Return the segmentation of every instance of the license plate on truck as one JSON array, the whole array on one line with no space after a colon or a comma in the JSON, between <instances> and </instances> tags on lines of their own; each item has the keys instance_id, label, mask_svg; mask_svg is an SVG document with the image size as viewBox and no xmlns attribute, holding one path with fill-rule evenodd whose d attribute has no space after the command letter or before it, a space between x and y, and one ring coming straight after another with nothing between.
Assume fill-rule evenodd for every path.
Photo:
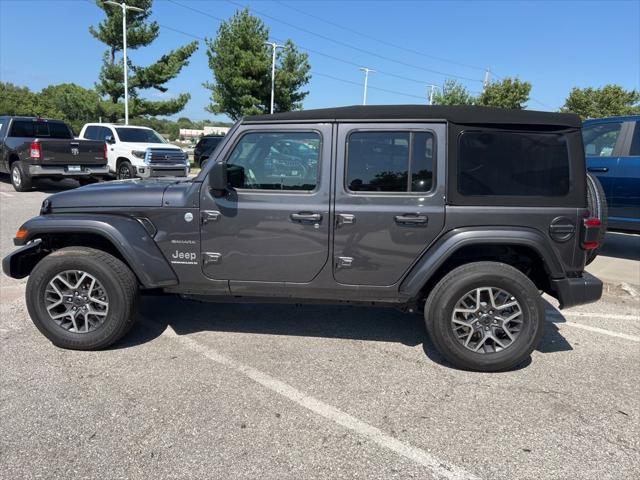
<instances>
[{"instance_id":1,"label":"license plate on truck","mask_svg":"<svg viewBox=\"0 0 640 480\"><path fill-rule=\"evenodd\" d=\"M81 172L82 170L81 166L77 165L70 165L67 167L67 171L70 172Z\"/></svg>"}]
</instances>

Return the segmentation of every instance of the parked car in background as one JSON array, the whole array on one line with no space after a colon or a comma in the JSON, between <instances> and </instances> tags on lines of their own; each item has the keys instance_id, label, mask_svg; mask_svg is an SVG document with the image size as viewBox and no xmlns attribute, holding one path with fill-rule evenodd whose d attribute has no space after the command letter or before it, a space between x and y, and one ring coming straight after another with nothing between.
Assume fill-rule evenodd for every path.
<instances>
[{"instance_id":1,"label":"parked car in background","mask_svg":"<svg viewBox=\"0 0 640 480\"><path fill-rule=\"evenodd\" d=\"M32 117L0 116L0 172L10 174L14 189L21 192L31 190L33 178L74 178L82 184L91 183L108 175L106 155L106 146L104 141L75 140L72 130L63 121Z\"/></svg>"},{"instance_id":2,"label":"parked car in background","mask_svg":"<svg viewBox=\"0 0 640 480\"><path fill-rule=\"evenodd\" d=\"M610 229L626 230L640 232L640 115L635 116L615 117L586 120L583 127L583 137L588 171L597 177L603 188L608 203L608 225Z\"/></svg>"},{"instance_id":3,"label":"parked car in background","mask_svg":"<svg viewBox=\"0 0 640 480\"><path fill-rule=\"evenodd\" d=\"M79 138L105 141L107 145L107 150L109 170L119 179L135 178L164 177L170 176L183 177L187 176L189 169L188 156L183 150L176 146L168 143L163 137L149 127L96 123L91 123L83 126Z\"/></svg>"},{"instance_id":4,"label":"parked car in background","mask_svg":"<svg viewBox=\"0 0 640 480\"><path fill-rule=\"evenodd\" d=\"M199 140L194 149L194 163L197 167L202 168L203 164L208 160L212 153L215 149L220 143L224 136L220 135L205 135Z\"/></svg>"}]
</instances>

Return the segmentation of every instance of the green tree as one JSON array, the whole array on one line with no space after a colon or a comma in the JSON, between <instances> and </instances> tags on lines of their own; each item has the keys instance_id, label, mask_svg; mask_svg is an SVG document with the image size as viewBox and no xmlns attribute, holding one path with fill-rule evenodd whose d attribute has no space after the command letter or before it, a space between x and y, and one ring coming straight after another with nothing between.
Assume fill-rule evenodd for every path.
<instances>
[{"instance_id":1,"label":"green tree","mask_svg":"<svg viewBox=\"0 0 640 480\"><path fill-rule=\"evenodd\" d=\"M59 118L70 124L75 132L79 132L81 128L85 123L98 121L100 117L105 115L106 109L102 107L104 103L96 91L87 89L71 83L56 85L52 85L45 88L39 93L40 102L48 107L50 111L56 111L60 112Z\"/></svg>"},{"instance_id":2,"label":"green tree","mask_svg":"<svg viewBox=\"0 0 640 480\"><path fill-rule=\"evenodd\" d=\"M268 113L270 108L272 49L264 43L269 40L269 29L260 19L250 14L248 8L235 13L230 19L221 23L215 39L207 39L207 53L214 80L203 85L211 91L211 104L206 108L213 113L224 113L235 120L245 115ZM294 110L302 108L302 102L309 92L301 90L310 80L308 55L299 51L289 39L285 49L278 51L276 59L276 76L274 102L274 111L279 112Z\"/></svg>"},{"instance_id":3,"label":"green tree","mask_svg":"<svg viewBox=\"0 0 640 480\"><path fill-rule=\"evenodd\" d=\"M635 90L626 90L621 86L613 84L608 84L601 88L595 89L590 87L581 89L574 86L560 111L576 113L584 119L591 118L625 115L640 114L640 92Z\"/></svg>"},{"instance_id":4,"label":"green tree","mask_svg":"<svg viewBox=\"0 0 640 480\"><path fill-rule=\"evenodd\" d=\"M40 102L38 94L25 87L20 87L10 83L0 82L0 114L7 115L17 115L32 116L37 115L45 117L54 116L57 112L51 112L47 109L51 107L44 105ZM54 113L54 115L49 114Z\"/></svg>"},{"instance_id":5,"label":"green tree","mask_svg":"<svg viewBox=\"0 0 640 480\"><path fill-rule=\"evenodd\" d=\"M127 12L127 45L128 61L131 72L129 78L130 112L132 116L157 115L170 115L181 111L191 97L188 93L179 94L175 99L153 101L140 98L139 90L154 89L163 93L167 91L165 84L178 75L184 66L188 65L189 59L198 47L198 42L193 42L163 55L157 62L145 67L134 65L130 60L130 51L150 44L159 36L159 25L155 22L148 22L148 18L151 13L152 0L127 0L129 5L143 9L143 13L131 10ZM102 96L107 97L113 105L106 114L112 121L122 117L124 108L120 101L124 96L123 60L120 54L123 48L122 25L122 9L97 0L96 4L105 12L106 18L95 27L90 27L90 33L109 47L103 57L103 64L96 87L97 92Z\"/></svg>"},{"instance_id":6,"label":"green tree","mask_svg":"<svg viewBox=\"0 0 640 480\"><path fill-rule=\"evenodd\" d=\"M505 78L502 81L489 83L485 88L477 100L477 104L481 105L512 109L526 109L526 103L529 99L530 92L532 87L530 83L521 81L519 79Z\"/></svg>"},{"instance_id":7,"label":"green tree","mask_svg":"<svg viewBox=\"0 0 640 480\"><path fill-rule=\"evenodd\" d=\"M435 91L433 98L433 104L438 105L474 105L475 99L462 84L453 79L449 79L445 81L442 91Z\"/></svg>"}]
</instances>

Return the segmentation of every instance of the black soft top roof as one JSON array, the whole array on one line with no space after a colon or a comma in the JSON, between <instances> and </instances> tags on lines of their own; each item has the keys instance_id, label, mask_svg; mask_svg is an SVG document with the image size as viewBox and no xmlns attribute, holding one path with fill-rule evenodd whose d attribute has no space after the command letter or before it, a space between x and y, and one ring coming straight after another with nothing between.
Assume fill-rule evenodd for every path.
<instances>
[{"instance_id":1,"label":"black soft top roof","mask_svg":"<svg viewBox=\"0 0 640 480\"><path fill-rule=\"evenodd\" d=\"M244 123L332 121L361 121L444 120L459 124L500 124L545 125L576 128L581 126L581 120L577 115L573 114L476 106L379 105L353 106L308 110L296 111L266 115L249 116L242 119Z\"/></svg>"}]
</instances>

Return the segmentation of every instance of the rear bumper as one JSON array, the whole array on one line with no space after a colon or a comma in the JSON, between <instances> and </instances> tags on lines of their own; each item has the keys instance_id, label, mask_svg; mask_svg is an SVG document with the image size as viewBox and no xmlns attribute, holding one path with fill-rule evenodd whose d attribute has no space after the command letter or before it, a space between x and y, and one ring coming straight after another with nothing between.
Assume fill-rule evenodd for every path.
<instances>
[{"instance_id":1,"label":"rear bumper","mask_svg":"<svg viewBox=\"0 0 640 480\"><path fill-rule=\"evenodd\" d=\"M186 177L189 171L189 167L183 164L178 164L174 165L164 165L160 166L156 165L144 166L135 166L137 176L142 178L159 177Z\"/></svg>"},{"instance_id":2,"label":"rear bumper","mask_svg":"<svg viewBox=\"0 0 640 480\"><path fill-rule=\"evenodd\" d=\"M554 291L560 303L560 308L566 308L598 301L602 297L603 283L598 278L584 271L582 277L574 278L551 279L551 287Z\"/></svg>"},{"instance_id":3,"label":"rear bumper","mask_svg":"<svg viewBox=\"0 0 640 480\"><path fill-rule=\"evenodd\" d=\"M33 177L38 176L53 176L74 177L97 176L105 176L109 174L109 170L108 165L104 164L105 165L81 165L81 171L69 171L67 165L54 166L46 165L29 165L29 175Z\"/></svg>"}]
</instances>

